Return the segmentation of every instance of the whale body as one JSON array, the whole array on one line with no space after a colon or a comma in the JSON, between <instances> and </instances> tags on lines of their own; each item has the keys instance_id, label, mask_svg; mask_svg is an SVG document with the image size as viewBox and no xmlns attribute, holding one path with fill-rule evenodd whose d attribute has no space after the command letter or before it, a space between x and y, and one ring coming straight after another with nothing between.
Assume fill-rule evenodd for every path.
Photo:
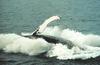
<instances>
[{"instance_id":1,"label":"whale body","mask_svg":"<svg viewBox=\"0 0 100 65\"><path fill-rule=\"evenodd\" d=\"M49 18L50 19L45 20L43 24L38 27L33 33L34 34L30 35L23 36L31 39L32 39L36 38L34 39L41 38L42 38L49 43L55 44L60 43L64 44L65 46L66 44L69 49L73 47L74 45L70 40L66 40L62 38L52 36L48 35L41 34L45 29L49 23L55 20L59 20L61 18L57 16L53 16Z\"/></svg>"},{"instance_id":2,"label":"whale body","mask_svg":"<svg viewBox=\"0 0 100 65\"><path fill-rule=\"evenodd\" d=\"M66 40L62 38L58 37L56 37L48 35L40 35L36 34L38 35L31 35L23 36L31 39L32 39L36 38L34 39L41 38L42 38L49 43L55 44L60 43L65 44L63 45L67 45L67 46L70 50L74 45L70 40Z\"/></svg>"}]
</instances>

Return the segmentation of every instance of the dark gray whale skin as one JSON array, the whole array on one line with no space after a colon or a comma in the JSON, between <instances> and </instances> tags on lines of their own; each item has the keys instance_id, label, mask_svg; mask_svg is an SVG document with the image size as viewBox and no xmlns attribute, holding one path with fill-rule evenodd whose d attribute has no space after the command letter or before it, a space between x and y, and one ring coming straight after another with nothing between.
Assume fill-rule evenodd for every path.
<instances>
[{"instance_id":1,"label":"dark gray whale skin","mask_svg":"<svg viewBox=\"0 0 100 65\"><path fill-rule=\"evenodd\" d=\"M56 37L48 35L36 34L34 35L30 35L24 36L24 37L32 39L35 38L35 39L40 38L42 38L49 43L55 44L60 43L61 43L65 45L67 45L67 46L70 50L74 45L70 40L66 40L62 38L58 37Z\"/></svg>"}]
</instances>

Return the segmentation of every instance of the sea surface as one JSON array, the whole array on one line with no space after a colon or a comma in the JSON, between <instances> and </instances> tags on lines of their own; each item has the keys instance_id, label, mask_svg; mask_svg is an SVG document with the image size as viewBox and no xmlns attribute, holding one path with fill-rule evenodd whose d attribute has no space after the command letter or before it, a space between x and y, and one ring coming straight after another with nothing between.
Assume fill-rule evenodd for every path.
<instances>
[{"instance_id":1,"label":"sea surface","mask_svg":"<svg viewBox=\"0 0 100 65\"><path fill-rule=\"evenodd\" d=\"M0 65L100 65L99 60L100 62L100 47L99 49L100 43L100 0L0 0L0 50L1 48L0 55ZM33 40L25 39L22 37L20 37L21 33L31 33L48 18L55 15L60 16L61 18L60 20L56 22L52 22L47 28L47 30L43 33L45 34L49 34L54 36L58 36L60 33L60 37L73 41L75 43L80 43L80 45L84 43L85 44L89 46L83 46L87 48L85 54L81 54L85 51L81 51L77 52L81 55L74 56L73 53L72 56L69 56L70 54L68 54L68 56L70 57L66 57L66 50L70 53L70 51L73 52L73 50L69 50L64 46L60 44L54 46L54 50L49 50L51 51L47 53L48 57L40 55L39 56L35 56L33 55L38 53L35 50L33 54L33 51L30 49L33 49L31 45L33 45L30 43L29 45L28 43ZM34 40L34 42L38 43L39 41L42 43L47 43L43 45L47 50L49 44L42 39ZM42 45L38 46L37 44L38 48L38 49L35 48L39 53ZM12 39L14 42L14 44L10 45L8 44L12 43ZM58 53L61 51L57 51L60 50L64 52L61 54ZM18 49L20 45L22 49L20 50L18 50ZM29 50L24 50L24 49L28 49ZM23 43L21 42L26 41ZM33 47L35 47L34 44ZM93 51L93 52L91 51L92 49ZM25 43L26 45L23 44ZM49 53L52 52L54 53ZM58 48L59 46L59 50Z\"/></svg>"}]
</instances>

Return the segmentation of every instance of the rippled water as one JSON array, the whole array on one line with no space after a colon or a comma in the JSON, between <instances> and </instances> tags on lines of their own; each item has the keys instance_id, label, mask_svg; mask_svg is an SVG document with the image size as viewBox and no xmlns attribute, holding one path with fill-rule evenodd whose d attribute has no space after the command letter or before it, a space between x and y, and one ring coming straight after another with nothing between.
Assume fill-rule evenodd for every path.
<instances>
[{"instance_id":1,"label":"rippled water","mask_svg":"<svg viewBox=\"0 0 100 65\"><path fill-rule=\"evenodd\" d=\"M52 26L57 25L64 28L75 29L73 30L79 31L85 34L89 33L93 34L100 35L100 29L99 31L100 25L100 11L100 1L98 0L74 0L57 0L51 1L53 0L35 0L37 1L29 0L0 0L0 33L15 33L20 34L22 32L31 32L41 24L44 20L53 15L57 15L61 17L61 19L58 24L57 22L51 24ZM99 65L99 58L82 61L78 60L72 61L74 60L61 61L54 58L54 59L49 58L33 57L21 54L15 54L5 53L1 51L0 56L0 63L6 65L6 64L13 65L30 65L34 64L39 65L45 65L43 64L50 65L55 65L70 64L75 65L73 64L80 65L85 64L89 65L91 64L95 65L97 64ZM26 60L24 59L27 58ZM92 62L93 61L95 62Z\"/></svg>"},{"instance_id":2,"label":"rippled water","mask_svg":"<svg viewBox=\"0 0 100 65\"><path fill-rule=\"evenodd\" d=\"M89 33L87 32L93 33L100 34L99 27L100 29L100 11L99 13L100 7L99 8L100 4L100 1L98 0L88 0L90 1L84 0L85 1L77 0L62 0L64 1L56 0L53 1L49 0L39 0L35 1L31 0L30 1L26 0L19 0L21 1L15 0L1 0L0 3L1 1L0 8L0 27L1 33L10 32L15 32L15 33L19 32L19 33L24 31L27 32L31 32L41 24L44 20L53 15L56 15L61 16L61 19L59 23L55 23L55 24L60 25L74 29L79 31ZM53 24L54 26L54 23Z\"/></svg>"}]
</instances>

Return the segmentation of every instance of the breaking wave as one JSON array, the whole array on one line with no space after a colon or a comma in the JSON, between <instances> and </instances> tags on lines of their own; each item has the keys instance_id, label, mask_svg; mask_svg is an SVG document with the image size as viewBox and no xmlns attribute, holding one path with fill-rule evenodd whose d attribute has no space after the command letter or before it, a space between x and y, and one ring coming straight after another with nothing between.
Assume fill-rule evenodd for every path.
<instances>
[{"instance_id":1,"label":"breaking wave","mask_svg":"<svg viewBox=\"0 0 100 65\"><path fill-rule=\"evenodd\" d=\"M51 44L47 42L43 39L42 38L34 39L25 38L25 37L15 34L11 33L7 34L0 34L0 49L3 50L5 51L3 52L16 53L22 53L30 55L37 55L41 53L47 52L46 56L49 57L57 57L55 58L63 60L72 59L85 59L94 58L98 56L100 56L100 37L99 35L91 34L84 34L80 32L73 30L69 29L69 28L61 30L63 29L61 29L57 26L53 27L49 27L41 34L51 35L57 37L64 38L64 39L72 41L72 43L76 44L75 45L74 47L70 49L68 48L66 47L68 46L61 44L63 43Z\"/></svg>"}]
</instances>

